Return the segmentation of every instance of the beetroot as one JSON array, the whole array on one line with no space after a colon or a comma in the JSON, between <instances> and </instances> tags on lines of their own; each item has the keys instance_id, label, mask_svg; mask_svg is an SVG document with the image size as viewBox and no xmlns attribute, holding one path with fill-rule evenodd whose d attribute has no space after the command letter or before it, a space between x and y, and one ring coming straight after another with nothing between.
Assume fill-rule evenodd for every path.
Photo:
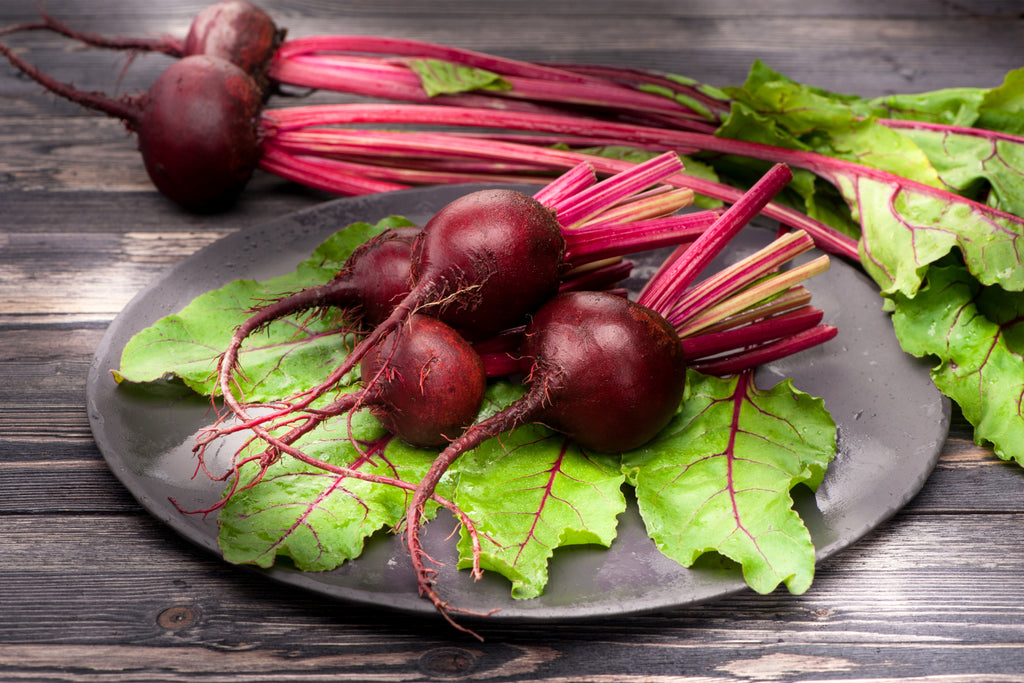
<instances>
[{"instance_id":1,"label":"beetroot","mask_svg":"<svg viewBox=\"0 0 1024 683\"><path fill-rule=\"evenodd\" d=\"M266 453L269 460L326 420L366 407L391 434L416 447L433 448L444 446L460 435L476 418L481 408L487 381L483 361L471 345L449 326L433 317L415 314L380 340L360 363L363 385L359 390L345 394L326 406L296 417L294 413L284 421L293 427L281 437L273 437L259 425L260 419L249 419L248 427L260 434L270 445ZM290 454L302 458L301 451L289 450ZM239 415L248 418L243 406Z\"/></svg>"},{"instance_id":2,"label":"beetroot","mask_svg":"<svg viewBox=\"0 0 1024 683\"><path fill-rule=\"evenodd\" d=\"M565 246L561 228L552 211L529 196L512 190L493 189L474 192L460 197L443 208L428 222L414 248L412 273L418 291L410 295L410 303L437 304L437 316L475 339L485 337L522 322L523 317L557 292Z\"/></svg>"},{"instance_id":3,"label":"beetroot","mask_svg":"<svg viewBox=\"0 0 1024 683\"><path fill-rule=\"evenodd\" d=\"M159 191L172 200L187 208L198 210L217 208L234 199L246 185L259 160L258 135L262 93L255 81L238 67L224 60L203 55L187 57L173 64L159 76L146 94L134 101L139 113L134 120L126 119L126 123L137 132L140 150L149 176Z\"/></svg>"},{"instance_id":4,"label":"beetroot","mask_svg":"<svg viewBox=\"0 0 1024 683\"><path fill-rule=\"evenodd\" d=\"M224 59L238 66L247 73L262 82L268 65L284 36L284 31L278 28L268 14L251 3L244 0L225 0L204 8L194 19L187 35L181 46L182 55L194 55L203 54Z\"/></svg>"},{"instance_id":5,"label":"beetroot","mask_svg":"<svg viewBox=\"0 0 1024 683\"><path fill-rule=\"evenodd\" d=\"M283 419L267 427L268 416L253 417L245 405L234 405L239 424L211 428L198 438L193 449L202 462L206 448L214 439L232 432L250 430L268 444L260 458L264 469L284 452L305 462L313 462L294 443L330 418L348 414L361 408L368 408L390 434L416 447L435 448L446 445L472 424L481 409L487 380L483 361L472 345L446 324L430 316L414 315L383 338L361 362L363 385L357 390L343 394L331 403L308 411L286 411ZM388 479L385 483L397 485L397 480ZM321 467L321 461L311 463Z\"/></svg>"},{"instance_id":6,"label":"beetroot","mask_svg":"<svg viewBox=\"0 0 1024 683\"><path fill-rule=\"evenodd\" d=\"M576 439L580 445L590 450L615 452L636 448L647 442L668 424L680 405L685 389L686 367L682 345L674 329L657 313L616 294L604 292L566 292L558 295L539 309L528 324L521 349L527 392L506 408L468 429L439 455L417 487L408 509L406 538L421 595L430 599L444 616L453 609L433 589L434 571L426 567L418 533L424 507L446 470L462 454L490 438L528 422L541 422Z\"/></svg>"},{"instance_id":7,"label":"beetroot","mask_svg":"<svg viewBox=\"0 0 1024 683\"><path fill-rule=\"evenodd\" d=\"M447 325L429 316L413 315L406 324L396 329L371 350L361 363L361 374L366 385L364 402L390 433L415 446L436 447L445 445L458 436L476 419L482 404L486 383L483 362L470 344Z\"/></svg>"},{"instance_id":8,"label":"beetroot","mask_svg":"<svg viewBox=\"0 0 1024 683\"><path fill-rule=\"evenodd\" d=\"M543 403L535 408L542 413L541 422L571 437L584 448L599 451L618 452L640 447L662 430L679 408L685 384L685 365L682 345L673 327L661 316L620 296L595 292L577 292L558 296L539 310L528 326L520 349L532 394L543 398Z\"/></svg>"},{"instance_id":9,"label":"beetroot","mask_svg":"<svg viewBox=\"0 0 1024 683\"><path fill-rule=\"evenodd\" d=\"M185 57L168 67L145 94L115 100L101 93L83 91L55 80L24 61L6 46L0 43L0 51L12 64L51 91L81 105L122 120L130 131L136 132L146 169L154 185L167 197L189 209L203 211L222 208L236 198L251 176L259 159L259 115L262 108L262 92L254 79L237 66L219 58L203 55Z\"/></svg>"},{"instance_id":10,"label":"beetroot","mask_svg":"<svg viewBox=\"0 0 1024 683\"><path fill-rule=\"evenodd\" d=\"M419 228L396 228L386 232L356 249L335 280L347 282L350 292L341 297L336 294L334 305L343 306L356 305L360 323L367 329L375 327L388 318L396 306L408 295L411 285L411 265L413 245L420 232Z\"/></svg>"},{"instance_id":11,"label":"beetroot","mask_svg":"<svg viewBox=\"0 0 1024 683\"><path fill-rule=\"evenodd\" d=\"M270 60L284 39L286 31L278 27L267 13L246 0L223 0L206 7L195 16L184 41L172 36L150 37L111 37L75 29L42 11L40 21L5 28L0 33L30 30L50 30L92 47L137 52L160 52L177 58L204 54L234 63L262 83L265 79Z\"/></svg>"}]
</instances>

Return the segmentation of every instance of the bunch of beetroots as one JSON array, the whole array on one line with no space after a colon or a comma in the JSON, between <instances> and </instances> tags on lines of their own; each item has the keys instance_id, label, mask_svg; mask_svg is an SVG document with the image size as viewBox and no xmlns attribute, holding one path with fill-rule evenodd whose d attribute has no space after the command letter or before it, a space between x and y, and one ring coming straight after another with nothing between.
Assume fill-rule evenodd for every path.
<instances>
[{"instance_id":1,"label":"bunch of beetroots","mask_svg":"<svg viewBox=\"0 0 1024 683\"><path fill-rule=\"evenodd\" d=\"M183 207L198 211L216 210L230 204L247 184L259 161L260 115L270 89L266 74L267 65L284 36L267 14L244 0L227 0L206 8L196 16L184 41L167 38L150 40L112 39L74 32L46 15L41 22L10 27L0 33L37 29L58 30L95 45L131 50L156 50L178 57L143 94L115 99L99 92L83 91L56 80L26 62L6 45L0 44L0 51L14 66L56 94L89 108L119 119L137 136L140 153L149 177L160 192Z\"/></svg>"},{"instance_id":2,"label":"bunch of beetroots","mask_svg":"<svg viewBox=\"0 0 1024 683\"><path fill-rule=\"evenodd\" d=\"M594 185L583 167L564 175L534 197L515 190L493 189L466 193L443 207L420 228L391 229L357 249L333 281L305 289L256 309L251 318L239 326L220 362L218 386L231 418L200 436L195 450L201 455L208 444L227 433L249 429L266 443L265 466L284 454L306 459L295 442L329 418L368 408L392 434L413 445L441 449L428 471L414 488L406 519L406 541L421 592L447 618L459 609L448 604L434 589L435 573L421 548L419 534L426 501L435 499L438 482L459 456L486 440L528 422L538 422L567 435L589 451L620 452L641 446L668 425L684 395L688 358L680 330L656 309L673 310L672 305L643 306L612 287L597 291L564 286L580 268L566 256L596 232L610 242L639 225L654 237L667 224L687 274L661 274L679 289L692 279L791 177L788 167L776 166L742 199L724 212L699 212L588 228L567 229L559 220L590 208L595 226L608 225L607 216L641 209L668 192L647 185L679 169L678 157L669 155ZM341 307L360 340L323 382L280 400L258 415L236 392L240 350L245 339L277 318L325 307ZM489 377L510 372L522 377L525 395L491 417L477 423ZM775 358L826 340L836 333L816 312L768 338L812 332L810 338L777 351ZM358 366L361 385L324 405L315 402L336 387ZM505 348L501 372L489 371L479 351L484 348ZM648 240L620 248L625 251L667 243ZM758 343L748 336L736 344L745 349ZM338 473L360 477L360 472L334 468ZM812 247L805 235L800 250ZM631 203L622 195L636 190ZM514 340L503 347L494 340Z\"/></svg>"}]
</instances>

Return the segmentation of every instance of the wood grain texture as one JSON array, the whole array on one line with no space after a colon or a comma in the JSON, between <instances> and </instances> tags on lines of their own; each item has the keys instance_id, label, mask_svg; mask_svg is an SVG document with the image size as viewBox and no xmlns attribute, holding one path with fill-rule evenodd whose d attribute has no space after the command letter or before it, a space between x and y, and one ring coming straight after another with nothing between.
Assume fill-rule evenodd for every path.
<instances>
[{"instance_id":1,"label":"wood grain texture","mask_svg":"<svg viewBox=\"0 0 1024 683\"><path fill-rule=\"evenodd\" d=\"M92 439L85 409L85 376L105 328L132 296L164 270L225 234L331 199L259 172L237 206L225 213L198 216L180 210L154 193L125 127L42 93L40 87L0 64L0 681L138 682L215 681L476 681L745 683L760 681L1024 682L1024 471L971 442L969 426L957 412L937 467L911 503L855 545L821 563L813 586L805 595L742 593L708 604L650 614L520 626L498 621L479 623L483 644L452 632L440 621L336 602L276 583L199 550L148 515L110 473ZM737 84L757 57L799 81L862 95L999 84L1007 71L1024 65L1024 8L1018 0L945 1L941 0L638 0L540 1L456 0L269 0L261 3L295 36L345 32L425 39L532 60L609 63L674 71L718 85ZM167 57L88 50L48 33L21 33L0 38L38 66L82 88L129 94L144 89L168 63ZM183 34L205 0L46 0L47 11L86 30L128 35ZM0 26L35 19L35 2L0 2ZM320 93L296 103L335 101Z\"/></svg>"}]
</instances>

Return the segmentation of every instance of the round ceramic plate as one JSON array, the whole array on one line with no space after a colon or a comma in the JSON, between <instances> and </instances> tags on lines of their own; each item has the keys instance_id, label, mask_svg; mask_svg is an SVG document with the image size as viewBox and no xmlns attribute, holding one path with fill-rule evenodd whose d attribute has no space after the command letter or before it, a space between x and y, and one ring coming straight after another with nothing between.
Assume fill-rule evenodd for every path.
<instances>
[{"instance_id":1,"label":"round ceramic plate","mask_svg":"<svg viewBox=\"0 0 1024 683\"><path fill-rule=\"evenodd\" d=\"M135 297L109 327L92 363L87 386L87 403L93 435L110 468L147 511L191 541L218 555L216 517L182 513L171 501L172 497L186 509L202 509L219 499L223 484L193 476L192 438L210 418L209 401L172 382L148 386L117 385L111 375L129 338L162 317L177 311L200 294L239 278L264 279L289 272L330 234L356 221L375 222L388 215L400 215L421 223L447 202L479 186L448 186L337 200L227 236L178 264ZM797 388L824 399L839 428L839 451L816 494L798 486L794 491L797 508L812 534L819 561L850 545L898 511L920 490L935 464L948 430L950 404L931 384L926 366L901 351L874 284L851 266L834 259L832 269L808 282L815 303L840 333L829 343L759 370L758 385L765 389L790 376ZM581 546L557 550L551 563L549 584L541 598L513 601L507 580L491 573L475 583L466 571L455 570L455 540L446 538L455 525L442 517L425 527L424 542L431 555L446 564L439 574L439 589L452 605L479 611L501 608L491 619L514 620L568 619L642 612L701 603L746 589L739 569L706 556L689 570L660 554L646 533L634 505L621 516L618 536L610 549ZM433 612L433 606L418 597L409 558L395 535L381 534L371 539L361 557L327 573L300 572L282 562L265 572L266 577L342 600L421 613ZM740 233L720 260L732 261L769 242L772 230L747 229ZM657 266L656 253L637 260L636 285Z\"/></svg>"}]
</instances>

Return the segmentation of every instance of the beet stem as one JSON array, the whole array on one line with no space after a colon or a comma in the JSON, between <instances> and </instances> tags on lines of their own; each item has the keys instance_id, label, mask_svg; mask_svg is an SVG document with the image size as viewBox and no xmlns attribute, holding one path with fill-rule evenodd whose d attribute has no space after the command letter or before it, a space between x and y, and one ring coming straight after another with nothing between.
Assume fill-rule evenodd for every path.
<instances>
[{"instance_id":1,"label":"beet stem","mask_svg":"<svg viewBox=\"0 0 1024 683\"><path fill-rule=\"evenodd\" d=\"M638 302L656 311L664 311L694 280L740 230L762 210L768 203L792 178L792 173L785 164L777 164L759 179L756 183L722 214L720 218L698 238L686 253L686 257L678 260L665 272L660 274L659 282L665 282L664 287L656 283L652 284Z\"/></svg>"},{"instance_id":2,"label":"beet stem","mask_svg":"<svg viewBox=\"0 0 1024 683\"><path fill-rule=\"evenodd\" d=\"M358 195L406 189L410 186L369 180L365 176L348 173L338 168L330 168L329 160L320 160L314 161L303 159L287 153L274 145L264 142L261 146L261 153L258 166L268 172L298 183L317 189L350 195Z\"/></svg>"},{"instance_id":3,"label":"beet stem","mask_svg":"<svg viewBox=\"0 0 1024 683\"><path fill-rule=\"evenodd\" d=\"M713 210L708 210L674 216L637 221L626 224L590 226L566 231L566 261L574 266L593 260L680 244L690 244L711 227L721 214Z\"/></svg>"},{"instance_id":4,"label":"beet stem","mask_svg":"<svg viewBox=\"0 0 1024 683\"><path fill-rule=\"evenodd\" d=\"M813 240L803 230L784 234L757 252L728 266L689 289L672 304L660 312L678 327L712 306L719 304L727 298L775 271L781 266L801 254L813 248Z\"/></svg>"},{"instance_id":5,"label":"beet stem","mask_svg":"<svg viewBox=\"0 0 1024 683\"><path fill-rule=\"evenodd\" d=\"M678 321L669 315L669 322L676 326L681 336L688 336L732 315L780 293L828 269L830 265L828 256L824 255L811 261L786 271L782 271L763 281L742 291L720 303L708 307L685 321Z\"/></svg>"},{"instance_id":6,"label":"beet stem","mask_svg":"<svg viewBox=\"0 0 1024 683\"><path fill-rule=\"evenodd\" d=\"M741 373L794 354L833 339L839 331L834 326L823 324L816 326L785 338L746 350L725 358L700 361L691 365L692 369L705 374L722 376Z\"/></svg>"},{"instance_id":7,"label":"beet stem","mask_svg":"<svg viewBox=\"0 0 1024 683\"><path fill-rule=\"evenodd\" d=\"M570 135L604 135L606 140L669 147L680 153L691 146L725 153L734 152L732 142L706 135L620 124L566 116L548 116L433 105L369 104L320 105L271 110L263 113L267 135L280 141L289 131L318 126L377 123L498 127L519 130L545 131ZM449 158L455 151L479 158L510 160L528 159L554 169L567 169L588 160L598 173L616 173L631 167L633 163L584 153L478 138L437 133L432 136L430 145L425 147L426 138L413 134L382 136L376 138L362 137L361 147L368 155L381 147L395 146L404 137L403 153L423 148ZM814 236L817 246L825 251L853 259L858 259L857 241L793 209L770 202L763 210L764 214L794 228L802 228ZM681 173L664 182L690 188L700 194L727 202L737 202L744 194L741 190L719 183Z\"/></svg>"},{"instance_id":8,"label":"beet stem","mask_svg":"<svg viewBox=\"0 0 1024 683\"><path fill-rule=\"evenodd\" d=\"M558 205L558 220L565 228L572 228L616 204L622 199L682 170L683 166L676 152L668 152L616 174L571 196Z\"/></svg>"},{"instance_id":9,"label":"beet stem","mask_svg":"<svg viewBox=\"0 0 1024 683\"><path fill-rule=\"evenodd\" d=\"M693 204L694 194L690 188L673 188L663 185L655 190L637 194L618 203L614 206L588 219L572 229L574 231L621 224L625 222L632 223L645 218L654 218L670 215Z\"/></svg>"},{"instance_id":10,"label":"beet stem","mask_svg":"<svg viewBox=\"0 0 1024 683\"><path fill-rule=\"evenodd\" d=\"M534 194L534 199L557 212L561 203L570 197L574 196L584 189L593 185L597 180L593 167L589 162L582 162L561 175Z\"/></svg>"},{"instance_id":11,"label":"beet stem","mask_svg":"<svg viewBox=\"0 0 1024 683\"><path fill-rule=\"evenodd\" d=\"M699 334L681 339L686 357L691 362L736 349L750 346L793 335L820 323L823 317L823 311L810 306L804 306L798 309L774 316L768 317L750 324L712 333Z\"/></svg>"},{"instance_id":12,"label":"beet stem","mask_svg":"<svg viewBox=\"0 0 1024 683\"><path fill-rule=\"evenodd\" d=\"M559 291L601 290L617 285L627 278L634 268L634 264L619 257L589 262L583 266L574 269L564 276L559 287Z\"/></svg>"},{"instance_id":13,"label":"beet stem","mask_svg":"<svg viewBox=\"0 0 1024 683\"><path fill-rule=\"evenodd\" d=\"M700 332L682 338L699 337L731 329L768 317L795 310L809 304L812 298L810 292L802 286L797 285L772 298L768 302L746 309L739 313L728 316L716 323L703 328Z\"/></svg>"}]
</instances>

